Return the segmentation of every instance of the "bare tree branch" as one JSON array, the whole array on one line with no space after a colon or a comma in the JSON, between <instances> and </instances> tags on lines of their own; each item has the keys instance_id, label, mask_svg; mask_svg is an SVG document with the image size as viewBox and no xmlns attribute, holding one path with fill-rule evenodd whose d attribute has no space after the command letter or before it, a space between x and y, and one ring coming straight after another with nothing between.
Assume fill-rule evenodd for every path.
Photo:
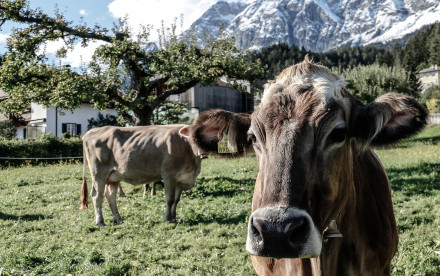
<instances>
[{"instance_id":1,"label":"bare tree branch","mask_svg":"<svg viewBox=\"0 0 440 276\"><path fill-rule=\"evenodd\" d=\"M152 107L155 108L158 106L170 96L173 95L184 93L184 92L198 84L200 82L197 80L193 80L177 88L173 89L166 90L165 92L157 96L157 97L151 104Z\"/></svg>"}]
</instances>

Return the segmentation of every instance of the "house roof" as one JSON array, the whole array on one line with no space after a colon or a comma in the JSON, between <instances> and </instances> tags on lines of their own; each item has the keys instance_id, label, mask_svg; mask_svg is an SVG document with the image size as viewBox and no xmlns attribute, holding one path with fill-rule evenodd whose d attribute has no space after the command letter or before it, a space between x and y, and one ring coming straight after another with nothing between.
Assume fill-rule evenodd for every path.
<instances>
[{"instance_id":1,"label":"house roof","mask_svg":"<svg viewBox=\"0 0 440 276\"><path fill-rule=\"evenodd\" d=\"M440 66L435 65L431 66L431 67L420 70L418 73L422 73L433 72L440 71Z\"/></svg>"}]
</instances>

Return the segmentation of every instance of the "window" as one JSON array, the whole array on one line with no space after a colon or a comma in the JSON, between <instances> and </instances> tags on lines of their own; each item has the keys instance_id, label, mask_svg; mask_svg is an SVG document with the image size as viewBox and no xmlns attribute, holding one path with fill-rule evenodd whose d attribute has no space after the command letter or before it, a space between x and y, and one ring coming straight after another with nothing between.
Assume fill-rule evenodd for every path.
<instances>
[{"instance_id":1,"label":"window","mask_svg":"<svg viewBox=\"0 0 440 276\"><path fill-rule=\"evenodd\" d=\"M81 124L71 123L63 123L62 126L62 133L68 133L66 134L72 136L75 135L81 135Z\"/></svg>"},{"instance_id":2,"label":"window","mask_svg":"<svg viewBox=\"0 0 440 276\"><path fill-rule=\"evenodd\" d=\"M70 135L75 135L76 133L76 124L72 123L67 123L66 126L66 131L64 131Z\"/></svg>"},{"instance_id":3,"label":"window","mask_svg":"<svg viewBox=\"0 0 440 276\"><path fill-rule=\"evenodd\" d=\"M23 130L23 135L24 135L26 139L34 139L38 138L40 132L40 135L46 133L46 127L41 125L28 125L24 131Z\"/></svg>"}]
</instances>

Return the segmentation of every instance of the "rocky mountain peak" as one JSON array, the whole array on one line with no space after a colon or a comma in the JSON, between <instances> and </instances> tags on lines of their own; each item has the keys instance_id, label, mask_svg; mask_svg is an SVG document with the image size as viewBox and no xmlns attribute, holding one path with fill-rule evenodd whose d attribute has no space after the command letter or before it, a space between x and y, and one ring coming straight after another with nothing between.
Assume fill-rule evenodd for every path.
<instances>
[{"instance_id":1,"label":"rocky mountain peak","mask_svg":"<svg viewBox=\"0 0 440 276\"><path fill-rule=\"evenodd\" d=\"M373 43L385 43L393 39L397 39L415 32L424 26L440 21L440 2L435 0L294 0L256 0L249 3L219 1L206 11L198 20L193 23L193 27L198 30L205 30L215 37L218 33L219 23L223 25L227 34L235 36L238 49L257 49L281 42L298 46L314 52L322 52L332 50L345 45L352 46L365 45Z\"/></svg>"}]
</instances>

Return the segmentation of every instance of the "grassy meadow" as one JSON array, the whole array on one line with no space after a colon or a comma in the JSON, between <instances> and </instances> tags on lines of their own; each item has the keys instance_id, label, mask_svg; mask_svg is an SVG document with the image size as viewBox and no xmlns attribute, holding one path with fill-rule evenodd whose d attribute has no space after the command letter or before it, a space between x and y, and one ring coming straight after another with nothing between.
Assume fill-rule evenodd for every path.
<instances>
[{"instance_id":1,"label":"grassy meadow","mask_svg":"<svg viewBox=\"0 0 440 276\"><path fill-rule=\"evenodd\" d=\"M201 173L194 188L184 193L177 209L177 223L163 223L165 208L163 187L158 186L156 196L142 198L142 188L123 184L127 197L117 199L124 224L114 226L108 204L104 202L104 216L108 226L101 228L94 224L93 206L87 210L79 210L79 197L81 186L82 164L11 167L0 170L0 275L196 275L255 275L250 260L245 251L247 221L250 211L254 180L258 171L255 157L250 155L244 158L232 160L221 160L211 157L203 161ZM394 207L400 238L399 247L392 264L392 275L440 275L440 126L426 129L416 137L389 148L376 150L388 172L392 187Z\"/></svg>"}]
</instances>

